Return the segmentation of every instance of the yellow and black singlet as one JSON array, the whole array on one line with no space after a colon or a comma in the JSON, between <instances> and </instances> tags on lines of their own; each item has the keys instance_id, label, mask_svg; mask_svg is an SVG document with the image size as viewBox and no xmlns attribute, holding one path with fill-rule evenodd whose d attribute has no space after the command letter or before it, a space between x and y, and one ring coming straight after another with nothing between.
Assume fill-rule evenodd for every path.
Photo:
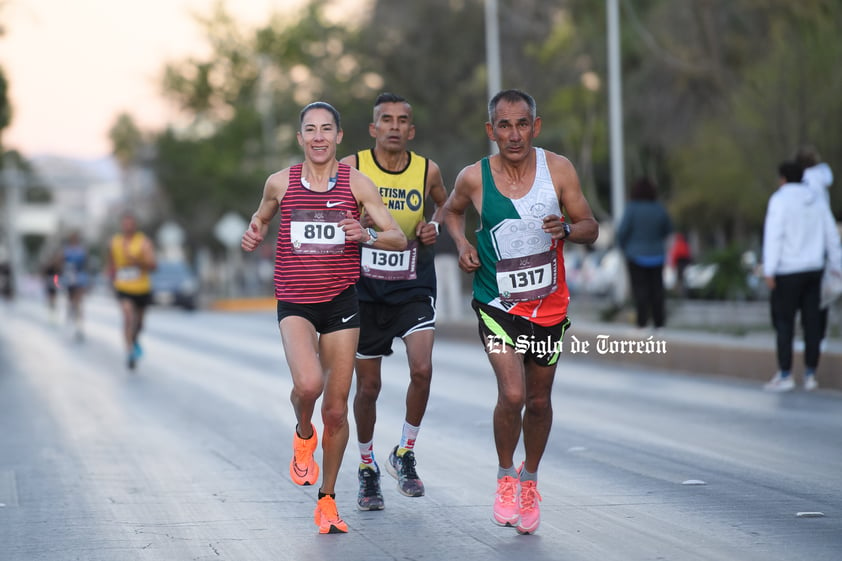
<instances>
[{"instance_id":1,"label":"yellow and black singlet","mask_svg":"<svg viewBox=\"0 0 842 561\"><path fill-rule=\"evenodd\" d=\"M144 245L148 239L142 232L136 232L127 240L123 234L118 234L113 237L111 243L111 251L115 274L113 284L115 290L126 294L141 295L151 292L151 279L148 270L135 264L142 258Z\"/></svg>"},{"instance_id":2,"label":"yellow and black singlet","mask_svg":"<svg viewBox=\"0 0 842 561\"><path fill-rule=\"evenodd\" d=\"M411 151L407 152L408 160L403 170L394 172L382 168L377 161L372 148L356 153L357 168L374 182L378 189L384 204L396 221L409 242L407 249L401 252L377 250L369 247L362 247L361 278L357 285L360 301L397 304L418 299L427 299L436 295L436 283L433 247L420 244L416 238L416 226L425 218L425 189L428 171L428 160Z\"/></svg>"}]
</instances>

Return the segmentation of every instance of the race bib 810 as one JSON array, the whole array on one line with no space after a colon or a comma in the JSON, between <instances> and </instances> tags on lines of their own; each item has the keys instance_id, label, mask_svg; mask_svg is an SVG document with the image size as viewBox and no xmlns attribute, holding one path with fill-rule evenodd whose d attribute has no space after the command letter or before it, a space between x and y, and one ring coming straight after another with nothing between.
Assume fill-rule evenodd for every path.
<instances>
[{"instance_id":1,"label":"race bib 810","mask_svg":"<svg viewBox=\"0 0 842 561\"><path fill-rule=\"evenodd\" d=\"M338 223L346 217L345 212L341 210L329 210L319 209L315 210L299 209L293 209L291 213L290 236L294 254L344 254L345 240L345 234Z\"/></svg>"}]
</instances>

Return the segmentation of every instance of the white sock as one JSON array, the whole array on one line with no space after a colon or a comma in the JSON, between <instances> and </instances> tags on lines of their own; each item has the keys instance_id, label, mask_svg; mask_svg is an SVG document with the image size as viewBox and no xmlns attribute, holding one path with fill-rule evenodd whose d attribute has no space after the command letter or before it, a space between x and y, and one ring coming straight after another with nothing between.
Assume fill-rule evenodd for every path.
<instances>
[{"instance_id":1,"label":"white sock","mask_svg":"<svg viewBox=\"0 0 842 561\"><path fill-rule=\"evenodd\" d=\"M401 440L398 448L413 449L415 444L420 427L418 426L414 426L405 421L403 426Z\"/></svg>"},{"instance_id":2,"label":"white sock","mask_svg":"<svg viewBox=\"0 0 842 561\"><path fill-rule=\"evenodd\" d=\"M361 463L365 465L374 465L375 463L373 448L373 440L366 443L358 443L361 459Z\"/></svg>"}]
</instances>

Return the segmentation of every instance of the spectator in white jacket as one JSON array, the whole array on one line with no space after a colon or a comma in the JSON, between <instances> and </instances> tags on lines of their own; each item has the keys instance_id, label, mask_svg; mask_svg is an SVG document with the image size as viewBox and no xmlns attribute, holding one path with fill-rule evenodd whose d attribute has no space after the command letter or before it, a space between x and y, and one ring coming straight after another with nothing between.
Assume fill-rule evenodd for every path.
<instances>
[{"instance_id":1,"label":"spectator in white jacket","mask_svg":"<svg viewBox=\"0 0 842 561\"><path fill-rule=\"evenodd\" d=\"M822 161L818 152L813 146L805 146L800 148L796 156L796 163L800 165L804 169L803 176L803 182L823 197L826 202L830 205L830 201L829 188L833 182L833 174L829 165Z\"/></svg>"},{"instance_id":2,"label":"spectator in white jacket","mask_svg":"<svg viewBox=\"0 0 842 561\"><path fill-rule=\"evenodd\" d=\"M830 166L826 163L821 161L821 156L814 146L806 145L799 149L796 155L796 162L804 168L803 181L806 184L825 200L830 206L830 193L829 189L833 181L833 174ZM822 346L825 340L828 322L829 310L829 305L820 309L820 340Z\"/></svg>"},{"instance_id":3,"label":"spectator in white jacket","mask_svg":"<svg viewBox=\"0 0 842 561\"><path fill-rule=\"evenodd\" d=\"M771 291L770 302L776 337L778 372L763 388L769 391L791 391L795 386L791 373L796 312L800 311L805 340L804 362L805 366L804 388L809 391L817 388L816 372L820 355L820 301L821 279L825 263L836 274L842 275L842 256L839 234L827 202L802 180L803 168L795 162L784 162L779 166L780 186L770 198L764 225L763 266L765 280Z\"/></svg>"}]
</instances>

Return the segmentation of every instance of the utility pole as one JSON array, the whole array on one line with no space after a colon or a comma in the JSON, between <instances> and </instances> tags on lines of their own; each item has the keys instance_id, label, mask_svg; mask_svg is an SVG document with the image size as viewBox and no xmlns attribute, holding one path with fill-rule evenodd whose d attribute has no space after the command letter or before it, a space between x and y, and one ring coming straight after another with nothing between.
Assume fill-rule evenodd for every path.
<instances>
[{"instance_id":1,"label":"utility pole","mask_svg":"<svg viewBox=\"0 0 842 561\"><path fill-rule=\"evenodd\" d=\"M607 13L609 89L609 117L610 139L611 181L612 205L612 216L615 229L621 220L625 204L625 184L622 103L622 82L619 31L620 25L618 0L606 0Z\"/></svg>"},{"instance_id":2,"label":"utility pole","mask_svg":"<svg viewBox=\"0 0 842 561\"><path fill-rule=\"evenodd\" d=\"M607 35L609 82L609 118L610 140L611 178L612 208L612 230L616 239L616 232L625 209L625 181L622 105L622 79L620 49L620 31L619 0L606 0L607 16ZM615 279L611 295L615 303L622 304L626 299L628 292L628 283L626 274L621 274Z\"/></svg>"},{"instance_id":3,"label":"utility pole","mask_svg":"<svg viewBox=\"0 0 842 561\"><path fill-rule=\"evenodd\" d=\"M502 89L501 82L501 64L499 38L498 5L497 0L485 0L485 31L486 55L488 74L488 98L489 100L498 92ZM498 150L496 143L490 140L490 154L496 154Z\"/></svg>"}]
</instances>

